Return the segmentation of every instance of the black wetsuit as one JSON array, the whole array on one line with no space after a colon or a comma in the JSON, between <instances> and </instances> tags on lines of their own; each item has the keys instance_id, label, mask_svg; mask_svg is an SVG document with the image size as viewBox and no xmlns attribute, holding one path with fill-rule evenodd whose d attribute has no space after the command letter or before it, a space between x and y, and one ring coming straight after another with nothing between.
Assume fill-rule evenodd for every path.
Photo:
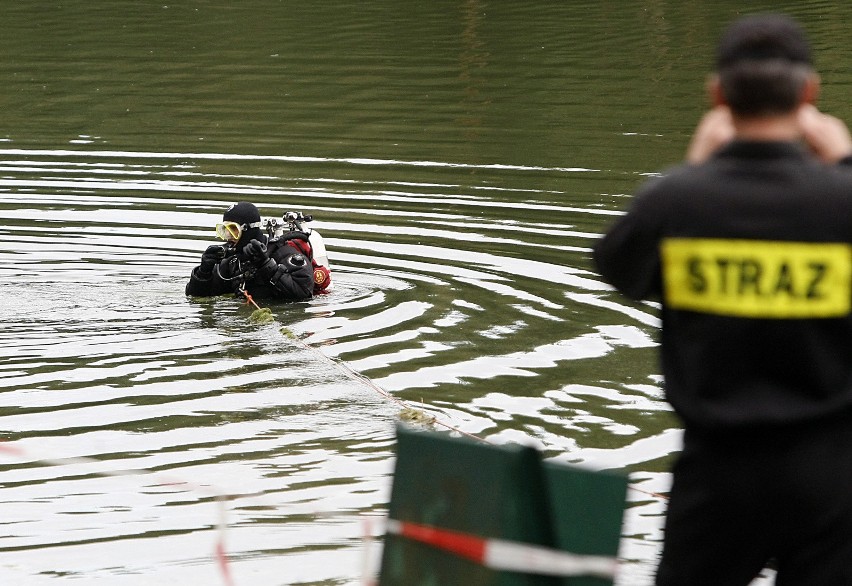
<instances>
[{"instance_id":1,"label":"black wetsuit","mask_svg":"<svg viewBox=\"0 0 852 586\"><path fill-rule=\"evenodd\" d=\"M680 167L641 188L630 209L594 248L595 263L603 277L630 298L662 300L661 358L667 398L684 423L684 450L676 465L666 530L666 544L656 583L663 585L747 585L769 558L777 558L779 584L852 584L852 267L852 173L848 166L826 167L792 143L734 142L702 165Z\"/></svg>"},{"instance_id":2,"label":"black wetsuit","mask_svg":"<svg viewBox=\"0 0 852 586\"><path fill-rule=\"evenodd\" d=\"M312 299L314 287L314 274L310 259L305 257L289 240L279 239L268 241L265 235L254 234L253 237L267 245L267 255L274 263L264 263L258 268L241 251L249 239L243 237L237 245L226 248L226 256L213 269L212 274L206 278L195 266L185 290L186 295L206 297L238 292L243 285L246 291L255 299L275 299L298 301Z\"/></svg>"}]
</instances>

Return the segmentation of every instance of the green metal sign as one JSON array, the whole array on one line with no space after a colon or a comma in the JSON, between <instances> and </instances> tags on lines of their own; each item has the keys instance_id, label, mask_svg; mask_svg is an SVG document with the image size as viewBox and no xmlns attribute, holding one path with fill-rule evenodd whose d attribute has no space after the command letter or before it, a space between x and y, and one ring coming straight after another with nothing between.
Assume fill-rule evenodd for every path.
<instances>
[{"instance_id":1,"label":"green metal sign","mask_svg":"<svg viewBox=\"0 0 852 586\"><path fill-rule=\"evenodd\" d=\"M389 513L390 523L399 530L386 534L379 586L611 586L612 577L588 576L557 577L541 574L532 561L531 571L508 571L495 568L517 557L526 564L530 555L513 553L518 545L588 556L615 558L619 543L627 482L626 476L585 470L571 466L543 462L534 448L517 445L495 446L433 432L415 431L402 426L398 428L398 451ZM405 535L400 528L419 532L427 537Z\"/></svg>"}]
</instances>

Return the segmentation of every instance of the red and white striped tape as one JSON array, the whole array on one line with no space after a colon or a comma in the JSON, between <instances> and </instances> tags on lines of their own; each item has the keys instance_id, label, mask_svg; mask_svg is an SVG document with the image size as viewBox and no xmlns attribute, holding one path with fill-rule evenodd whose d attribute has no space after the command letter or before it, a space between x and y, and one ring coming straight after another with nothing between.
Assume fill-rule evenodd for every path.
<instances>
[{"instance_id":1,"label":"red and white striped tape","mask_svg":"<svg viewBox=\"0 0 852 586\"><path fill-rule=\"evenodd\" d=\"M591 576L607 578L614 578L617 568L617 561L614 557L591 555L582 555L524 543L492 538L484 538L467 533L433 527L414 523L387 519L386 532L423 543L473 561L491 569L524 573L566 577L575 576Z\"/></svg>"}]
</instances>

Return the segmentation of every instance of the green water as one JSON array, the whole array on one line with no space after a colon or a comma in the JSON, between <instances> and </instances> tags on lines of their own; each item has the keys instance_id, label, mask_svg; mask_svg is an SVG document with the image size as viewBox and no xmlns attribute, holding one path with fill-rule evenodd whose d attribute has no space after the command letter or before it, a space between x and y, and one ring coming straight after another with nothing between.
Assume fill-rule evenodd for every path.
<instances>
[{"instance_id":1,"label":"green water","mask_svg":"<svg viewBox=\"0 0 852 586\"><path fill-rule=\"evenodd\" d=\"M554 460L628 472L635 489L667 491L670 459L678 449L679 429L663 398L656 356L656 307L627 302L606 287L590 267L590 247L647 176L678 162L705 104L704 86L718 32L743 9L734 2L335 2L89 2L75 1L5 3L0 66L0 312L6 344L0 363L0 435L22 450L0 461L0 508L6 525L0 541L0 581L25 585L81 581L96 584L224 583L212 554L219 514L210 494L230 495L224 538L237 584L358 584L364 567L375 568L376 548L366 547L359 515L383 516L389 495L398 404L376 391L386 392L426 415L493 442L530 442ZM309 303L274 305L275 323L251 323L252 308L230 298L187 300L183 287L224 208L239 199L253 200L268 217L293 209L313 213L331 257L333 290ZM821 106L850 121L846 4L815 2L751 3L748 10L785 9L801 20L812 36L824 85ZM635 490L626 518L620 585L649 585L660 540L665 500ZM107 473L129 469L154 473L112 478ZM47 459L72 457L101 460L54 462Z\"/></svg>"}]
</instances>

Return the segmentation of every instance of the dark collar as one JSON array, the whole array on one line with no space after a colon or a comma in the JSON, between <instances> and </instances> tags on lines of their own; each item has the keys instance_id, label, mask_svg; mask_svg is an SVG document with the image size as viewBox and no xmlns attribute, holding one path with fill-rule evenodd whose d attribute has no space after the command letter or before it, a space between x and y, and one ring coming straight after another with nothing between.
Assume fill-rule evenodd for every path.
<instances>
[{"instance_id":1,"label":"dark collar","mask_svg":"<svg viewBox=\"0 0 852 586\"><path fill-rule=\"evenodd\" d=\"M716 156L721 157L749 158L762 159L793 158L804 158L806 155L806 151L803 146L796 142L768 141L757 141L735 140L719 150Z\"/></svg>"}]
</instances>

